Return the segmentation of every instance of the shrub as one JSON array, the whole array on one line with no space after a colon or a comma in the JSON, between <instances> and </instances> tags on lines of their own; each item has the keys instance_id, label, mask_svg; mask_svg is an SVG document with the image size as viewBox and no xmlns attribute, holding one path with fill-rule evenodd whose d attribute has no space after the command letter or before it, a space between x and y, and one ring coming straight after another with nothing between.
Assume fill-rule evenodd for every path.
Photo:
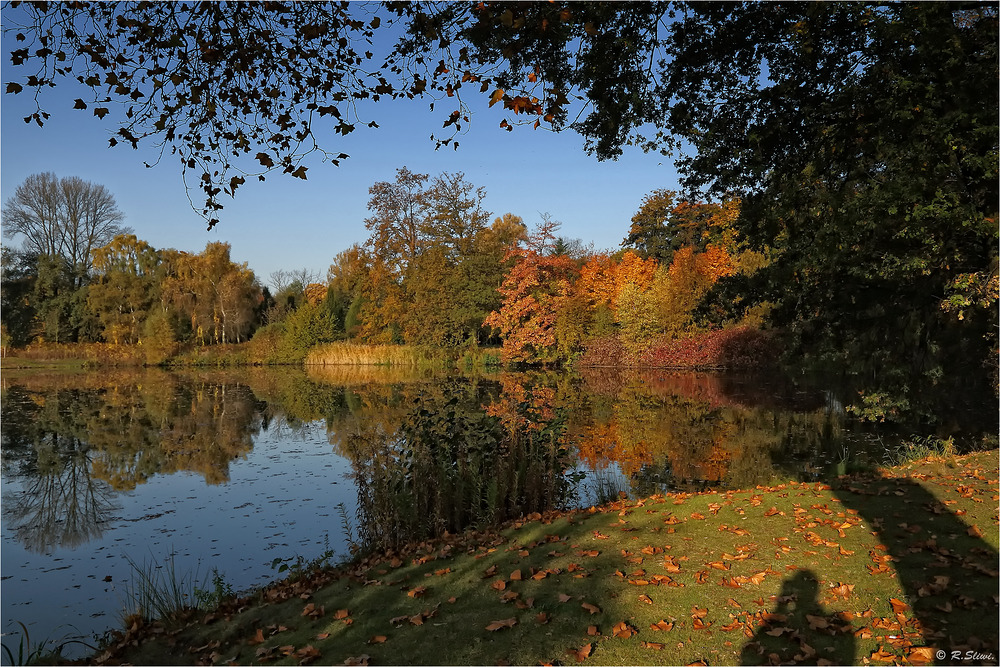
<instances>
[{"instance_id":1,"label":"shrub","mask_svg":"<svg viewBox=\"0 0 1000 667\"><path fill-rule=\"evenodd\" d=\"M686 338L667 341L654 345L641 356L639 366L673 368L751 368L771 364L777 357L777 346L773 334L746 327L738 327L699 334Z\"/></svg>"}]
</instances>

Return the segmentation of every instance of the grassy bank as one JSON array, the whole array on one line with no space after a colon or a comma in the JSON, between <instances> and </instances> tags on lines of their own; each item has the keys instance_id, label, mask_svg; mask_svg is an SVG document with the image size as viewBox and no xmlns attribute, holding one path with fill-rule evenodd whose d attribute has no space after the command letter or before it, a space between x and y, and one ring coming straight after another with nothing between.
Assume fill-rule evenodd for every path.
<instances>
[{"instance_id":1,"label":"grassy bank","mask_svg":"<svg viewBox=\"0 0 1000 667\"><path fill-rule=\"evenodd\" d=\"M997 664L998 460L995 452L933 458L863 476L842 477L832 485L798 482L734 492L662 495L583 511L529 517L497 532L464 534L280 582L248 598L230 601L213 613L195 612L161 623L136 622L97 658L103 663L166 664L255 663L276 664L534 664L545 662L605 664L932 663L935 651L945 650L953 664Z\"/></svg>"}]
</instances>

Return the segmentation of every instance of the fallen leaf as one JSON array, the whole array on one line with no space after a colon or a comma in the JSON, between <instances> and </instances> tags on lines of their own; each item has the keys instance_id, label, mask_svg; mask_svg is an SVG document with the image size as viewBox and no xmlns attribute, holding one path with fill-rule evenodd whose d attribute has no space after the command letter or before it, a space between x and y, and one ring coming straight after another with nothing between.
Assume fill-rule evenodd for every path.
<instances>
[{"instance_id":1,"label":"fallen leaf","mask_svg":"<svg viewBox=\"0 0 1000 667\"><path fill-rule=\"evenodd\" d=\"M626 639L630 638L635 632L635 630L625 622L622 621L614 625L613 630L614 636L619 638Z\"/></svg>"},{"instance_id":2,"label":"fallen leaf","mask_svg":"<svg viewBox=\"0 0 1000 667\"><path fill-rule=\"evenodd\" d=\"M559 601L560 603L564 603L567 602L572 599L572 596L571 596L567 594L561 593L558 595Z\"/></svg>"},{"instance_id":3,"label":"fallen leaf","mask_svg":"<svg viewBox=\"0 0 1000 667\"><path fill-rule=\"evenodd\" d=\"M506 582L502 579L498 579L491 583L491 588L497 591L501 591L505 590L506 586Z\"/></svg>"},{"instance_id":4,"label":"fallen leaf","mask_svg":"<svg viewBox=\"0 0 1000 667\"><path fill-rule=\"evenodd\" d=\"M880 647L877 651L873 652L870 656L870 659L885 662L894 662L896 658L895 654L891 652L886 651L884 647Z\"/></svg>"},{"instance_id":5,"label":"fallen leaf","mask_svg":"<svg viewBox=\"0 0 1000 667\"><path fill-rule=\"evenodd\" d=\"M295 652L295 657L299 659L299 664L302 665L309 664L322 656L321 652L311 645L308 645Z\"/></svg>"},{"instance_id":6,"label":"fallen leaf","mask_svg":"<svg viewBox=\"0 0 1000 667\"><path fill-rule=\"evenodd\" d=\"M653 603L652 599L647 595L643 594L638 596L639 601L643 602L647 604L653 604Z\"/></svg>"},{"instance_id":7,"label":"fallen leaf","mask_svg":"<svg viewBox=\"0 0 1000 667\"><path fill-rule=\"evenodd\" d=\"M596 614L601 612L601 608L597 606L590 603L585 602L580 606L584 609L590 612L590 614Z\"/></svg>"},{"instance_id":8,"label":"fallen leaf","mask_svg":"<svg viewBox=\"0 0 1000 667\"><path fill-rule=\"evenodd\" d=\"M517 624L517 619L514 617L502 620L493 621L488 625L486 626L486 630L493 632L505 628L510 628Z\"/></svg>"},{"instance_id":9,"label":"fallen leaf","mask_svg":"<svg viewBox=\"0 0 1000 667\"><path fill-rule=\"evenodd\" d=\"M423 596L426 592L427 588L423 586L417 586L407 592L408 597L414 598L418 598Z\"/></svg>"},{"instance_id":10,"label":"fallen leaf","mask_svg":"<svg viewBox=\"0 0 1000 667\"><path fill-rule=\"evenodd\" d=\"M810 629L814 630L827 628L830 625L827 619L823 617L806 614L806 618L808 622Z\"/></svg>"},{"instance_id":11,"label":"fallen leaf","mask_svg":"<svg viewBox=\"0 0 1000 667\"><path fill-rule=\"evenodd\" d=\"M522 574L520 569L513 571L510 576L511 581L520 581L522 578Z\"/></svg>"},{"instance_id":12,"label":"fallen leaf","mask_svg":"<svg viewBox=\"0 0 1000 667\"><path fill-rule=\"evenodd\" d=\"M692 606L691 612L692 618L704 618L707 614L707 608L699 608L696 606Z\"/></svg>"},{"instance_id":13,"label":"fallen leaf","mask_svg":"<svg viewBox=\"0 0 1000 667\"><path fill-rule=\"evenodd\" d=\"M367 654L363 654L355 657L349 657L344 660L343 664L350 666L368 666L370 658Z\"/></svg>"},{"instance_id":14,"label":"fallen leaf","mask_svg":"<svg viewBox=\"0 0 1000 667\"><path fill-rule=\"evenodd\" d=\"M890 598L890 603L894 612L897 613L901 613L906 611L910 609L910 606L906 603L898 599L894 598Z\"/></svg>"},{"instance_id":15,"label":"fallen leaf","mask_svg":"<svg viewBox=\"0 0 1000 667\"><path fill-rule=\"evenodd\" d=\"M597 636L599 633L598 627L595 625L590 625L587 630L587 634L591 636Z\"/></svg>"},{"instance_id":16,"label":"fallen leaf","mask_svg":"<svg viewBox=\"0 0 1000 667\"><path fill-rule=\"evenodd\" d=\"M648 649L657 650L661 650L665 648L665 644L656 642L652 642L642 641L641 646Z\"/></svg>"},{"instance_id":17,"label":"fallen leaf","mask_svg":"<svg viewBox=\"0 0 1000 667\"><path fill-rule=\"evenodd\" d=\"M590 655L592 648L592 644L589 643L577 649L567 649L568 654L576 658L578 662L583 662Z\"/></svg>"},{"instance_id":18,"label":"fallen leaf","mask_svg":"<svg viewBox=\"0 0 1000 667\"><path fill-rule=\"evenodd\" d=\"M657 622L650 625L650 630L663 631L669 631L673 629L675 623L662 620Z\"/></svg>"},{"instance_id":19,"label":"fallen leaf","mask_svg":"<svg viewBox=\"0 0 1000 667\"><path fill-rule=\"evenodd\" d=\"M368 644L379 644L387 642L387 636L383 635L376 635L367 641Z\"/></svg>"},{"instance_id":20,"label":"fallen leaf","mask_svg":"<svg viewBox=\"0 0 1000 667\"><path fill-rule=\"evenodd\" d=\"M544 612L539 612L536 617L536 621L540 624L547 624L551 618L548 613Z\"/></svg>"},{"instance_id":21,"label":"fallen leaf","mask_svg":"<svg viewBox=\"0 0 1000 667\"><path fill-rule=\"evenodd\" d=\"M934 663L934 656L935 650L931 647L912 647L907 653L907 660L914 665L929 665Z\"/></svg>"},{"instance_id":22,"label":"fallen leaf","mask_svg":"<svg viewBox=\"0 0 1000 667\"><path fill-rule=\"evenodd\" d=\"M317 607L314 603L310 603L305 606L300 616L308 616L314 618L319 618L325 615L325 610L323 606Z\"/></svg>"},{"instance_id":23,"label":"fallen leaf","mask_svg":"<svg viewBox=\"0 0 1000 667\"><path fill-rule=\"evenodd\" d=\"M334 617L335 620L339 620L347 618L350 614L349 609L340 609L335 612Z\"/></svg>"},{"instance_id":24,"label":"fallen leaf","mask_svg":"<svg viewBox=\"0 0 1000 667\"><path fill-rule=\"evenodd\" d=\"M254 636L247 641L248 646L254 646L263 643L265 640L262 629L258 628Z\"/></svg>"}]
</instances>

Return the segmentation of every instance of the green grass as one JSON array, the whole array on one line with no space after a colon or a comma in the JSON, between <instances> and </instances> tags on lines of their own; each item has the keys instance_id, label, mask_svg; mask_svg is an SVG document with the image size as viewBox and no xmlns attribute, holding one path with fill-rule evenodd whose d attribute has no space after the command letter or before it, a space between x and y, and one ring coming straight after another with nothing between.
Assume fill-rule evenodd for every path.
<instances>
[{"instance_id":1,"label":"green grass","mask_svg":"<svg viewBox=\"0 0 1000 667\"><path fill-rule=\"evenodd\" d=\"M609 504L597 510L531 517L494 533L470 533L374 556L362 562L279 583L250 598L232 601L209 615L195 614L184 629L167 633L156 624L135 629L112 645L105 659L140 664L193 664L198 661L280 664L361 664L536 664L544 662L603 664L766 664L771 661L837 664L920 661L936 649L997 654L998 601L997 596L997 452L938 457L877 473L841 478L831 485L794 482L736 492L667 495Z\"/></svg>"}]
</instances>

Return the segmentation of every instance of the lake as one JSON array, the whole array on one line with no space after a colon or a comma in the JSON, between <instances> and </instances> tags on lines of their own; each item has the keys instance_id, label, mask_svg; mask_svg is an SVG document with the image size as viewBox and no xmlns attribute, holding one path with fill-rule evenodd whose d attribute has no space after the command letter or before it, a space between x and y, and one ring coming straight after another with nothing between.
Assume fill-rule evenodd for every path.
<instances>
[{"instance_id":1,"label":"lake","mask_svg":"<svg viewBox=\"0 0 1000 667\"><path fill-rule=\"evenodd\" d=\"M360 366L317 369L249 369L229 371L102 371L87 373L5 371L2 378L2 622L5 633L27 624L33 641L95 636L120 625L135 567L167 567L206 583L215 571L236 590L246 590L278 577L280 567L327 556L335 563L360 548L394 548L406 541L476 526L483 527L534 512L587 506L626 494L755 486L778 478L823 479L864 463L880 463L900 445L900 436L953 437L961 450L997 434L995 396L942 394L935 414L923 410L919 424L861 423L847 410L858 394L834 381L799 376L588 370L576 373L539 371L477 375ZM65 653L78 654L85 649L72 644Z\"/></svg>"}]
</instances>

